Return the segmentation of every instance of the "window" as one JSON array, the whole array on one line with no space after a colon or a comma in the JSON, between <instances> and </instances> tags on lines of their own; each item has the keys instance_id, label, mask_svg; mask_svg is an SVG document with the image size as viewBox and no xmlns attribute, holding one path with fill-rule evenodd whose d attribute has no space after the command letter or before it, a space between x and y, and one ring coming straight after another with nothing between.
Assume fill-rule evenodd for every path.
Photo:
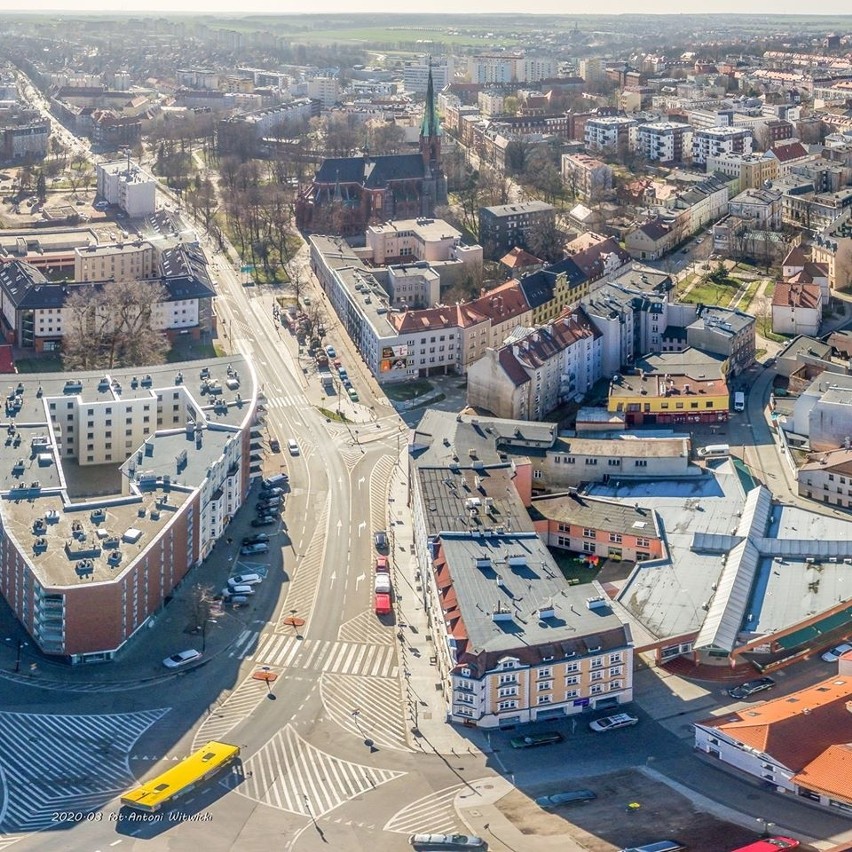
<instances>
[{"instance_id":1,"label":"window","mask_svg":"<svg viewBox=\"0 0 852 852\"><path fill-rule=\"evenodd\" d=\"M567 690L565 694L566 700L571 700L569 699L577 698L579 694L579 690Z\"/></svg>"},{"instance_id":2,"label":"window","mask_svg":"<svg viewBox=\"0 0 852 852\"><path fill-rule=\"evenodd\" d=\"M586 458L585 463L587 465L596 466L598 461L597 458Z\"/></svg>"},{"instance_id":3,"label":"window","mask_svg":"<svg viewBox=\"0 0 852 852\"><path fill-rule=\"evenodd\" d=\"M595 684L591 686L590 693L594 695L601 694L603 691L603 684Z\"/></svg>"},{"instance_id":4,"label":"window","mask_svg":"<svg viewBox=\"0 0 852 852\"><path fill-rule=\"evenodd\" d=\"M518 693L518 686L508 686L506 687L501 687L498 693L500 697L507 697L516 696Z\"/></svg>"},{"instance_id":5,"label":"window","mask_svg":"<svg viewBox=\"0 0 852 852\"><path fill-rule=\"evenodd\" d=\"M646 547L650 546L650 539L642 537L637 537L636 541L636 545L640 547Z\"/></svg>"},{"instance_id":6,"label":"window","mask_svg":"<svg viewBox=\"0 0 852 852\"><path fill-rule=\"evenodd\" d=\"M622 688L622 682L619 680L609 682L609 687L610 691L618 690Z\"/></svg>"},{"instance_id":7,"label":"window","mask_svg":"<svg viewBox=\"0 0 852 852\"><path fill-rule=\"evenodd\" d=\"M638 460L634 460L634 466L637 467L647 467L647 459L636 459Z\"/></svg>"},{"instance_id":8,"label":"window","mask_svg":"<svg viewBox=\"0 0 852 852\"><path fill-rule=\"evenodd\" d=\"M596 670L591 673L591 681L599 681L603 679L603 670Z\"/></svg>"},{"instance_id":9,"label":"window","mask_svg":"<svg viewBox=\"0 0 852 852\"><path fill-rule=\"evenodd\" d=\"M575 462L575 458L573 457L568 456L564 458L565 463L570 464L574 464Z\"/></svg>"},{"instance_id":10,"label":"window","mask_svg":"<svg viewBox=\"0 0 852 852\"><path fill-rule=\"evenodd\" d=\"M552 678L552 670L549 668L543 668L538 670L537 676L539 680Z\"/></svg>"},{"instance_id":11,"label":"window","mask_svg":"<svg viewBox=\"0 0 852 852\"><path fill-rule=\"evenodd\" d=\"M550 703L552 702L552 695L539 695L537 701L539 705Z\"/></svg>"},{"instance_id":12,"label":"window","mask_svg":"<svg viewBox=\"0 0 852 852\"><path fill-rule=\"evenodd\" d=\"M579 663L574 662L566 664L565 669L566 673L577 672L579 671Z\"/></svg>"},{"instance_id":13,"label":"window","mask_svg":"<svg viewBox=\"0 0 852 852\"><path fill-rule=\"evenodd\" d=\"M602 668L603 664L603 659L600 657L596 657L591 660L591 668L594 669Z\"/></svg>"},{"instance_id":14,"label":"window","mask_svg":"<svg viewBox=\"0 0 852 852\"><path fill-rule=\"evenodd\" d=\"M552 690L553 686L553 681L540 681L537 685L537 689L539 692Z\"/></svg>"},{"instance_id":15,"label":"window","mask_svg":"<svg viewBox=\"0 0 852 852\"><path fill-rule=\"evenodd\" d=\"M506 700L498 703L498 710L502 711L514 709L517 707L517 701L511 700Z\"/></svg>"},{"instance_id":16,"label":"window","mask_svg":"<svg viewBox=\"0 0 852 852\"><path fill-rule=\"evenodd\" d=\"M592 553L592 554L596 552L596 547L595 542L591 541L583 541L583 551L587 553Z\"/></svg>"},{"instance_id":17,"label":"window","mask_svg":"<svg viewBox=\"0 0 852 852\"><path fill-rule=\"evenodd\" d=\"M608 461L608 465L611 466L616 466L620 465L621 461L620 459L609 459Z\"/></svg>"},{"instance_id":18,"label":"window","mask_svg":"<svg viewBox=\"0 0 852 852\"><path fill-rule=\"evenodd\" d=\"M609 673L609 678L617 677L621 676L622 672L622 666L618 666L616 667L610 668Z\"/></svg>"},{"instance_id":19,"label":"window","mask_svg":"<svg viewBox=\"0 0 852 852\"><path fill-rule=\"evenodd\" d=\"M622 663L622 653L614 653L609 655L609 661L610 665L617 663Z\"/></svg>"},{"instance_id":20,"label":"window","mask_svg":"<svg viewBox=\"0 0 852 852\"><path fill-rule=\"evenodd\" d=\"M609 533L609 541L614 543L618 543L622 541L622 537L621 534L615 533Z\"/></svg>"}]
</instances>

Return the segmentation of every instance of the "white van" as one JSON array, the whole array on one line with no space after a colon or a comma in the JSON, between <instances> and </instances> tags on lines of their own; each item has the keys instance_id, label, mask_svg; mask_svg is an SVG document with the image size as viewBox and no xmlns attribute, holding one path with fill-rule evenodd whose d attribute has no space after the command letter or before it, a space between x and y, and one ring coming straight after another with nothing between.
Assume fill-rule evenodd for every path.
<instances>
[{"instance_id":1,"label":"white van","mask_svg":"<svg viewBox=\"0 0 852 852\"><path fill-rule=\"evenodd\" d=\"M730 456L730 448L728 444L717 444L715 445L708 445L697 450L697 454L699 458L718 458Z\"/></svg>"},{"instance_id":2,"label":"white van","mask_svg":"<svg viewBox=\"0 0 852 852\"><path fill-rule=\"evenodd\" d=\"M254 594L254 590L252 586L246 585L242 585L230 586L230 585L222 590L222 595L224 598L243 597L247 597Z\"/></svg>"},{"instance_id":3,"label":"white van","mask_svg":"<svg viewBox=\"0 0 852 852\"><path fill-rule=\"evenodd\" d=\"M263 578L258 573L243 573L229 578L227 582L230 587L245 586L251 586L261 583Z\"/></svg>"},{"instance_id":4,"label":"white van","mask_svg":"<svg viewBox=\"0 0 852 852\"><path fill-rule=\"evenodd\" d=\"M744 411L745 405L745 395L743 391L738 391L734 393L734 412L740 412Z\"/></svg>"}]
</instances>

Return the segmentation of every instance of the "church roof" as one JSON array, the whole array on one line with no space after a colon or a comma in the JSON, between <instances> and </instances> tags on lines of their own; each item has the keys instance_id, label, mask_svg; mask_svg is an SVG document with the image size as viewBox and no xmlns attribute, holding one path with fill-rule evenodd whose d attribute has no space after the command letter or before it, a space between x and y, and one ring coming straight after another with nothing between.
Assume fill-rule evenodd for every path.
<instances>
[{"instance_id":1,"label":"church roof","mask_svg":"<svg viewBox=\"0 0 852 852\"><path fill-rule=\"evenodd\" d=\"M324 160L314 180L314 184L358 184L368 188L381 188L393 181L412 179L423 179L427 175L421 154L397 154L392 155L333 158Z\"/></svg>"}]
</instances>

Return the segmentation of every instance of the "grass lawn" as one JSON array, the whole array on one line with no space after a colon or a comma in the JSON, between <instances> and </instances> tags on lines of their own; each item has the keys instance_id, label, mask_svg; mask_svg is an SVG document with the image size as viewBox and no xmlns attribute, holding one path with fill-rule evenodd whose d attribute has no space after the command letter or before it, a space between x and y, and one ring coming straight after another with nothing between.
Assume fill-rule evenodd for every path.
<instances>
[{"instance_id":1,"label":"grass lawn","mask_svg":"<svg viewBox=\"0 0 852 852\"><path fill-rule=\"evenodd\" d=\"M185 341L179 339L172 346L167 355L167 363L176 363L184 361L207 359L224 356L226 354L221 344L217 345L210 341L196 341L189 339Z\"/></svg>"},{"instance_id":2,"label":"grass lawn","mask_svg":"<svg viewBox=\"0 0 852 852\"><path fill-rule=\"evenodd\" d=\"M335 422L345 423L350 422L348 418L342 412L340 413L322 407L318 407L318 411L325 417Z\"/></svg>"},{"instance_id":3,"label":"grass lawn","mask_svg":"<svg viewBox=\"0 0 852 852\"><path fill-rule=\"evenodd\" d=\"M419 396L426 394L433 389L433 385L425 379L421 379L410 382L395 384L388 384L383 387L383 391L390 400L399 402L411 400Z\"/></svg>"},{"instance_id":4,"label":"grass lawn","mask_svg":"<svg viewBox=\"0 0 852 852\"><path fill-rule=\"evenodd\" d=\"M744 295L737 305L737 307L740 311L747 312L751 303L753 300L762 282L761 278L756 280L749 282Z\"/></svg>"},{"instance_id":5,"label":"grass lawn","mask_svg":"<svg viewBox=\"0 0 852 852\"><path fill-rule=\"evenodd\" d=\"M44 356L36 358L23 358L15 361L15 365L19 373L37 373L62 372L62 364L60 356Z\"/></svg>"},{"instance_id":6,"label":"grass lawn","mask_svg":"<svg viewBox=\"0 0 852 852\"><path fill-rule=\"evenodd\" d=\"M688 293L681 298L682 301L694 304L719 305L726 307L739 289L739 282L728 278L722 283L717 284L709 280L700 282Z\"/></svg>"},{"instance_id":7,"label":"grass lawn","mask_svg":"<svg viewBox=\"0 0 852 852\"><path fill-rule=\"evenodd\" d=\"M592 566L585 562L581 562L577 561L577 555L571 552L558 549L551 549L551 554L562 572L564 577L568 580L576 579L583 583L588 583L595 579L599 571L597 567Z\"/></svg>"}]
</instances>

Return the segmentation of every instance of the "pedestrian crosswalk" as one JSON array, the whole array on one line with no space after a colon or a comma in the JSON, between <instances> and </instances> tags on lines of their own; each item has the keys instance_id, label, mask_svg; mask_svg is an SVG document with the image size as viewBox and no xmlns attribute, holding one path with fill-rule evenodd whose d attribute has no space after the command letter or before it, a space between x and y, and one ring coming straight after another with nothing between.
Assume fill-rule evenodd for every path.
<instances>
[{"instance_id":1,"label":"pedestrian crosswalk","mask_svg":"<svg viewBox=\"0 0 852 852\"><path fill-rule=\"evenodd\" d=\"M377 747L405 751L411 751L407 744L405 713L400 684L397 679L379 679L329 673L323 673L320 679L320 692L324 707L329 718L341 727L362 739L370 738Z\"/></svg>"},{"instance_id":2,"label":"pedestrian crosswalk","mask_svg":"<svg viewBox=\"0 0 852 852\"><path fill-rule=\"evenodd\" d=\"M268 409L283 409L295 407L300 408L308 407L308 403L303 394L283 394L279 396L269 396L265 404Z\"/></svg>"},{"instance_id":3,"label":"pedestrian crosswalk","mask_svg":"<svg viewBox=\"0 0 852 852\"><path fill-rule=\"evenodd\" d=\"M338 630L338 639L347 642L361 642L369 644L394 644L395 629L380 622L372 611L365 611L341 624Z\"/></svg>"},{"instance_id":4,"label":"pedestrian crosswalk","mask_svg":"<svg viewBox=\"0 0 852 852\"><path fill-rule=\"evenodd\" d=\"M455 797L464 785L456 784L425 796L409 804L396 813L384 826L384 831L406 834L421 833L434 833L451 834L464 830L454 807Z\"/></svg>"},{"instance_id":5,"label":"pedestrian crosswalk","mask_svg":"<svg viewBox=\"0 0 852 852\"><path fill-rule=\"evenodd\" d=\"M244 629L232 644L228 657L232 657L245 658L251 656L256 647L260 633L258 630L252 630Z\"/></svg>"},{"instance_id":6,"label":"pedestrian crosswalk","mask_svg":"<svg viewBox=\"0 0 852 852\"><path fill-rule=\"evenodd\" d=\"M273 634L262 640L255 658L256 663L318 671L376 677L396 677L398 671L395 646L391 644L368 644L299 638L292 633L288 635Z\"/></svg>"},{"instance_id":7,"label":"pedestrian crosswalk","mask_svg":"<svg viewBox=\"0 0 852 852\"><path fill-rule=\"evenodd\" d=\"M128 759L132 746L145 731L166 713L168 709L154 709L135 713L96 715L48 715L0 712L0 785L3 797L0 812L0 830L5 834L11 832L32 832L56 825L52 816L57 812L93 812L135 782L129 769Z\"/></svg>"},{"instance_id":8,"label":"pedestrian crosswalk","mask_svg":"<svg viewBox=\"0 0 852 852\"><path fill-rule=\"evenodd\" d=\"M209 741L224 739L231 730L252 714L259 704L266 699L268 692L267 684L249 676L224 700L215 703L208 708L208 714L194 736L193 751Z\"/></svg>"},{"instance_id":9,"label":"pedestrian crosswalk","mask_svg":"<svg viewBox=\"0 0 852 852\"><path fill-rule=\"evenodd\" d=\"M400 771L372 767L341 759L322 751L301 738L291 726L287 725L276 734L256 753L243 763L244 776L235 790L240 794L271 807L297 814L318 818L328 813L351 799L362 797L381 786L406 774ZM223 783L235 783L231 780Z\"/></svg>"}]
</instances>

